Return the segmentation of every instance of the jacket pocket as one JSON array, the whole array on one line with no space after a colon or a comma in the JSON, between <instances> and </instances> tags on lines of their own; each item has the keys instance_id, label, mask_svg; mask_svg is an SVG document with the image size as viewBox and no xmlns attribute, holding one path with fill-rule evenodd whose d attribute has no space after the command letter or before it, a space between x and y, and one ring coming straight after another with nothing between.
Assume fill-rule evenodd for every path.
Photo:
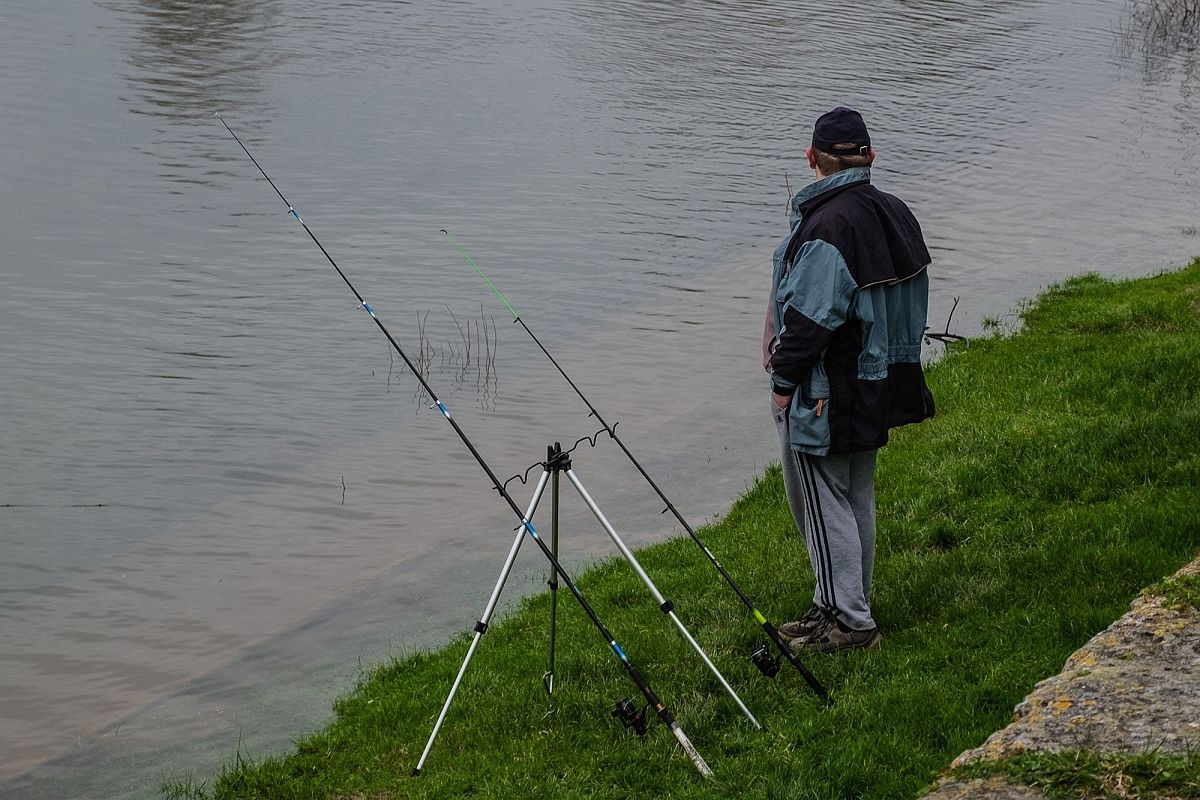
<instances>
[{"instance_id":1,"label":"jacket pocket","mask_svg":"<svg viewBox=\"0 0 1200 800\"><path fill-rule=\"evenodd\" d=\"M827 400L822 398L814 401L812 409L800 403L793 403L788 419L789 437L793 447L800 448L810 452L826 450L830 447L831 437Z\"/></svg>"},{"instance_id":2,"label":"jacket pocket","mask_svg":"<svg viewBox=\"0 0 1200 800\"><path fill-rule=\"evenodd\" d=\"M807 378L800 386L801 400L806 407L815 410L817 406L826 406L830 396L830 384L823 363L818 363L812 370Z\"/></svg>"}]
</instances>

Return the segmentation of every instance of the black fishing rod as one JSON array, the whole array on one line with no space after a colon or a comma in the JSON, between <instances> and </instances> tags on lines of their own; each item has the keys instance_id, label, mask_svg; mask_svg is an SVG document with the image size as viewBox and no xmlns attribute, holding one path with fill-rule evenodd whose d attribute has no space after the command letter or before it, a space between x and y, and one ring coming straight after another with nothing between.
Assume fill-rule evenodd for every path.
<instances>
[{"instance_id":1,"label":"black fishing rod","mask_svg":"<svg viewBox=\"0 0 1200 800\"><path fill-rule=\"evenodd\" d=\"M295 218L327 259L357 299L361 308L366 311L419 382L421 386L491 481L494 488L507 503L520 520L520 525L538 546L562 581L620 661L627 673L661 721L673 734L700 773L706 777L712 777L712 771L678 724L672 714L656 695L648 682L617 642L547 545L498 479L444 404L438 398L431 386L390 332L329 253L232 129L218 113L214 113L286 205L289 214ZM483 633L487 627L484 622L476 626L477 633ZM617 704L620 711L622 703L629 705L629 700Z\"/></svg>"},{"instance_id":2,"label":"black fishing rod","mask_svg":"<svg viewBox=\"0 0 1200 800\"><path fill-rule=\"evenodd\" d=\"M602 427L624 453L663 502L679 523L742 602L751 612L777 650L799 671L810 688L826 703L832 702L826 690L790 649L774 625L769 622L697 534L616 433L615 427L608 424L597 409L533 332L491 280L447 229L442 230L467 262L480 276L539 348L585 404ZM773 677L779 670L778 662L764 646L751 655L752 662L766 677Z\"/></svg>"}]
</instances>

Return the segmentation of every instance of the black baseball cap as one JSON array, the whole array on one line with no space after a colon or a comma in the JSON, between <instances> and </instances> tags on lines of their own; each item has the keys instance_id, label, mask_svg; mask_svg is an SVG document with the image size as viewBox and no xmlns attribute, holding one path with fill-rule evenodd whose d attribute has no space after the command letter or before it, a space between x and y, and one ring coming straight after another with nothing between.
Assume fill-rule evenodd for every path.
<instances>
[{"instance_id":1,"label":"black baseball cap","mask_svg":"<svg viewBox=\"0 0 1200 800\"><path fill-rule=\"evenodd\" d=\"M837 107L819 117L814 126L812 145L816 149L831 155L866 155L870 147L870 136L866 125L860 113L845 107ZM836 147L834 146L852 144L852 147Z\"/></svg>"}]
</instances>

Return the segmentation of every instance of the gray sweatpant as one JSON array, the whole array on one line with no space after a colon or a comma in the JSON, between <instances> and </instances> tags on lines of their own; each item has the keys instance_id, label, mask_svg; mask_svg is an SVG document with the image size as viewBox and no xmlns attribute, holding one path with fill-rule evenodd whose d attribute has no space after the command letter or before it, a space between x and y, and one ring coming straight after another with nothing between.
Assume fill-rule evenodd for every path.
<instances>
[{"instance_id":1,"label":"gray sweatpant","mask_svg":"<svg viewBox=\"0 0 1200 800\"><path fill-rule=\"evenodd\" d=\"M798 529L802 531L816 583L813 602L833 612L844 625L856 631L876 627L869 605L876 536L874 490L875 450L818 457L795 450L791 445L786 409L779 409L772 400L772 409L781 445L781 461L786 495Z\"/></svg>"}]
</instances>

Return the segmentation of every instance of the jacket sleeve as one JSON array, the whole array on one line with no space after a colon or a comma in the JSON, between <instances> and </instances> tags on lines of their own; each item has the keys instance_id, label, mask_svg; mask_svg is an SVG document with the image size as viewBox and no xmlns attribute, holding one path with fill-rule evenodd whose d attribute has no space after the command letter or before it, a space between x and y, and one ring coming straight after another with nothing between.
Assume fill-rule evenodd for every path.
<instances>
[{"instance_id":1,"label":"jacket sleeve","mask_svg":"<svg viewBox=\"0 0 1200 800\"><path fill-rule=\"evenodd\" d=\"M834 331L845 322L857 287L841 254L834 246L822 240L811 240L802 245L789 272L781 282L775 300L783 306L783 324L777 335L778 342L771 359L773 391L780 394L791 394L822 358Z\"/></svg>"}]
</instances>

